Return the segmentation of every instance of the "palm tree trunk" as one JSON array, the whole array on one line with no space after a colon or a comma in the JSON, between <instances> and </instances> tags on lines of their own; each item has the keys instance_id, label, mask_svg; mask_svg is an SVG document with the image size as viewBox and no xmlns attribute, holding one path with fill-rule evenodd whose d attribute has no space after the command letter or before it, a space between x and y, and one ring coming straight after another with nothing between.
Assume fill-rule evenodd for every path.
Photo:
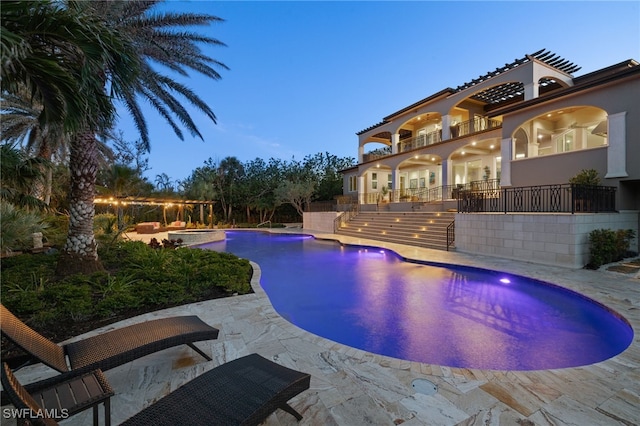
<instances>
[{"instance_id":1,"label":"palm tree trunk","mask_svg":"<svg viewBox=\"0 0 640 426\"><path fill-rule=\"evenodd\" d=\"M69 167L72 178L70 190L70 209L69 228L66 243L59 258L56 273L61 276L65 276L80 273L87 274L103 269L98 259L96 242L93 230L95 184L97 171L97 143L94 133L86 131L75 134L71 143Z\"/></svg>"},{"instance_id":2,"label":"palm tree trunk","mask_svg":"<svg viewBox=\"0 0 640 426\"><path fill-rule=\"evenodd\" d=\"M34 188L34 195L39 199L43 201L46 205L50 205L52 189L52 180L53 172L51 163L52 153L50 145L48 141L48 137L44 136L40 144L36 157L47 161L45 165L40 165L40 169L43 177L43 181L39 181Z\"/></svg>"}]
</instances>

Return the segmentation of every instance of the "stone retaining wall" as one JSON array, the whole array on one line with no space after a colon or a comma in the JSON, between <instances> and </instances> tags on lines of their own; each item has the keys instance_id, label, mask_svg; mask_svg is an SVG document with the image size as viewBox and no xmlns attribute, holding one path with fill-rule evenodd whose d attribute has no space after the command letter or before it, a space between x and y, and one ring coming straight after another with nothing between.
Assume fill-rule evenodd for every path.
<instances>
[{"instance_id":1,"label":"stone retaining wall","mask_svg":"<svg viewBox=\"0 0 640 426\"><path fill-rule=\"evenodd\" d=\"M631 250L638 251L638 232L640 217L639 211L624 211L617 213L575 214L531 213L516 214L490 213L457 214L455 219L456 251L483 254L539 263L576 268L581 268L589 262L589 251L588 234L594 229L631 229L635 231L636 238L632 242Z\"/></svg>"}]
</instances>

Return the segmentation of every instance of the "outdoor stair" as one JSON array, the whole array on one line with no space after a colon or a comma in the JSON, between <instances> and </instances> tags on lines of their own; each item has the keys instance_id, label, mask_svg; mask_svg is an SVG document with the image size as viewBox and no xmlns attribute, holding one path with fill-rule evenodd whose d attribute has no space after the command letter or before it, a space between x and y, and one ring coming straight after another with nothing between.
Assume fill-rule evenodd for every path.
<instances>
[{"instance_id":1,"label":"outdoor stair","mask_svg":"<svg viewBox=\"0 0 640 426\"><path fill-rule=\"evenodd\" d=\"M394 212L380 211L370 212L362 211L338 229L336 234L389 242L442 250L447 250L447 227L455 220L455 214L448 212Z\"/></svg>"}]
</instances>

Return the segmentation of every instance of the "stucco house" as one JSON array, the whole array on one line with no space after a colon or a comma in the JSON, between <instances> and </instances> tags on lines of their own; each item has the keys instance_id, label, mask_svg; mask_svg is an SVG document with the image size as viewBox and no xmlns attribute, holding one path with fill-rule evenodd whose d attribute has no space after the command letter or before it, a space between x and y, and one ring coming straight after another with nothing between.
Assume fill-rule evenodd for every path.
<instances>
[{"instance_id":1,"label":"stucco house","mask_svg":"<svg viewBox=\"0 0 640 426\"><path fill-rule=\"evenodd\" d=\"M638 230L640 197L640 64L632 59L575 77L580 67L547 50L541 50L499 67L455 88L446 88L382 118L380 122L358 132L358 165L344 171L344 199L358 206L358 211L383 210L394 212L422 209L434 211L455 211L455 248L459 250L579 267L586 263L586 235L592 228L621 228ZM489 208L505 196L510 188L538 188L567 183L583 169L597 169L602 186L614 188L611 197L614 208L607 213L572 207L559 210L527 207L509 211L501 207ZM460 192L483 189L493 200L469 215L461 210ZM552 204L554 195L543 194ZM636 238L632 248L638 250ZM558 240L559 231L564 239Z\"/></svg>"}]
</instances>

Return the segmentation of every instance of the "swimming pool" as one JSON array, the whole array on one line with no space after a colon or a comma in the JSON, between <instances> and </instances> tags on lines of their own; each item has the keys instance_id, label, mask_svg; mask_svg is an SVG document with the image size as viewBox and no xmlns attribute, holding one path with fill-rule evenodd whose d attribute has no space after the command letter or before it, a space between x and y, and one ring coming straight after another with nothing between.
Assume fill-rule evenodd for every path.
<instances>
[{"instance_id":1,"label":"swimming pool","mask_svg":"<svg viewBox=\"0 0 640 426\"><path fill-rule=\"evenodd\" d=\"M402 359L454 367L509 370L527 370L561 368L592 364L612 357L626 349L633 339L633 331L625 320L598 303L569 290L535 280L488 270L457 266L434 266L405 261L393 252L372 247L344 246L332 241L317 240L310 236L227 230L225 241L201 245L201 248L230 252L258 263L262 270L261 283L276 311L290 322L310 332L343 344L375 353Z\"/></svg>"}]
</instances>

